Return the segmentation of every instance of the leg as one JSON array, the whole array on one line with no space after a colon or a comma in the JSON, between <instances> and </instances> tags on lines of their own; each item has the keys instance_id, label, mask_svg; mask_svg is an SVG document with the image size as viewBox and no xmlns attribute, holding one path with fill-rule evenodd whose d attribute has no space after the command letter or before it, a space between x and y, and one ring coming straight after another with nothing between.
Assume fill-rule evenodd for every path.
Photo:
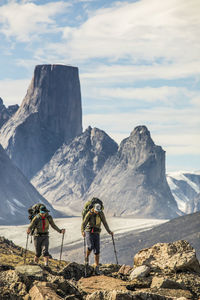
<instances>
[{"instance_id":1,"label":"leg","mask_svg":"<svg viewBox=\"0 0 200 300\"><path fill-rule=\"evenodd\" d=\"M93 249L94 249L93 234L89 232L86 232L86 237L87 249L86 253L85 262L87 265L89 262L89 256Z\"/></svg>"},{"instance_id":2,"label":"leg","mask_svg":"<svg viewBox=\"0 0 200 300\"><path fill-rule=\"evenodd\" d=\"M94 238L94 247L95 245L94 250L95 266L95 271L96 275L100 275L101 274L99 269L99 265L100 251L100 235L99 233L95 233Z\"/></svg>"},{"instance_id":3,"label":"leg","mask_svg":"<svg viewBox=\"0 0 200 300\"><path fill-rule=\"evenodd\" d=\"M42 250L41 237L39 236L34 236L34 243L36 254L35 252L34 262L37 263L38 263L39 259L39 258L41 255Z\"/></svg>"},{"instance_id":4,"label":"leg","mask_svg":"<svg viewBox=\"0 0 200 300\"><path fill-rule=\"evenodd\" d=\"M49 237L47 236L43 236L43 240L42 245L43 249L42 253L43 251L43 257L45 266L48 266L49 256L48 250L49 246Z\"/></svg>"}]
</instances>

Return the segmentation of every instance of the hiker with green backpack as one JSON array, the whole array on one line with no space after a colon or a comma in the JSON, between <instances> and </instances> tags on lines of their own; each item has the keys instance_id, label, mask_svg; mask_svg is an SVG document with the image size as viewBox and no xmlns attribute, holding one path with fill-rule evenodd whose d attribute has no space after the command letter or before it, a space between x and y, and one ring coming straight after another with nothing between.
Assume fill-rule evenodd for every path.
<instances>
[{"instance_id":1,"label":"hiker with green backpack","mask_svg":"<svg viewBox=\"0 0 200 300\"><path fill-rule=\"evenodd\" d=\"M81 227L81 233L85 240L86 237L87 249L85 256L85 265L89 264L89 256L92 251L94 252L95 266L95 270L96 276L100 274L99 268L100 248L100 243L101 221L109 234L113 236L113 232L110 230L105 217L103 210L104 209L103 204L101 200L97 198L94 198L86 203L82 213L83 219Z\"/></svg>"},{"instance_id":2,"label":"hiker with green backpack","mask_svg":"<svg viewBox=\"0 0 200 300\"><path fill-rule=\"evenodd\" d=\"M38 213L34 216L32 215L28 218L32 219L32 220L27 230L27 234L34 234L34 243L36 254L35 252L34 262L38 264L39 258L40 257L42 253L43 255L45 266L48 266L49 254L48 249L49 251L49 224L50 224L52 228L58 232L63 234L64 236L65 230L66 229L59 229L54 222L52 216L47 212L49 212L44 205L38 204L38 207L34 208L37 212ZM33 210L32 208L29 210Z\"/></svg>"}]
</instances>

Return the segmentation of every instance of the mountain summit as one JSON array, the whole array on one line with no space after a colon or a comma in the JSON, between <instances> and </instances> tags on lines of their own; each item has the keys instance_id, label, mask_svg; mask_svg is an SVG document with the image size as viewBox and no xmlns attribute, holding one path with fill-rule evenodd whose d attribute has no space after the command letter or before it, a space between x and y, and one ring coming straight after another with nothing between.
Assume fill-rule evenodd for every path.
<instances>
[{"instance_id":1,"label":"mountain summit","mask_svg":"<svg viewBox=\"0 0 200 300\"><path fill-rule=\"evenodd\" d=\"M78 72L78 68L69 66L59 65L39 65L35 67L34 74L26 95L19 109L15 115L7 121L0 131L0 142L12 160L22 171L29 179L47 163L58 148L65 142L66 143L82 132L82 117L81 98L79 77Z\"/></svg>"},{"instance_id":2,"label":"mountain summit","mask_svg":"<svg viewBox=\"0 0 200 300\"><path fill-rule=\"evenodd\" d=\"M97 175L91 185L86 197L89 198L94 194L105 202L105 211L109 214L116 216L133 216L163 218L172 218L178 216L180 212L168 186L165 174L165 151L159 146L155 145L146 126L138 126L131 132L130 136L122 141L117 152L110 158L106 161L104 166Z\"/></svg>"}]
</instances>

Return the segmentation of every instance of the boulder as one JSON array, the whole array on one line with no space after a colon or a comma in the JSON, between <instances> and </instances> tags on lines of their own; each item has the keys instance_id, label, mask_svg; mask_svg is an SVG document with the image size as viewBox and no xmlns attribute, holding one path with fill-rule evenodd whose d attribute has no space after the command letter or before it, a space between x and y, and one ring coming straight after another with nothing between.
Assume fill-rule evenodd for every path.
<instances>
[{"instance_id":1,"label":"boulder","mask_svg":"<svg viewBox=\"0 0 200 300\"><path fill-rule=\"evenodd\" d=\"M127 265L123 264L125 265L122 265L118 272L118 274L126 275L130 275L131 272L133 268L131 266Z\"/></svg>"},{"instance_id":2,"label":"boulder","mask_svg":"<svg viewBox=\"0 0 200 300\"><path fill-rule=\"evenodd\" d=\"M85 276L85 265L77 264L79 263L71 262L73 263L69 263L60 273L59 271L59 275L61 275L66 279L70 279L79 280L80 278ZM94 270L91 266L87 266L86 272L87 270L87 276L91 276Z\"/></svg>"},{"instance_id":3,"label":"boulder","mask_svg":"<svg viewBox=\"0 0 200 300\"><path fill-rule=\"evenodd\" d=\"M45 299L58 300L63 299L63 298L56 294L55 290L51 287L51 285L45 282L39 282L35 284L34 284L32 288L30 289L29 294L31 298L31 300L47 300Z\"/></svg>"},{"instance_id":4,"label":"boulder","mask_svg":"<svg viewBox=\"0 0 200 300\"><path fill-rule=\"evenodd\" d=\"M138 267L137 267L131 272L130 276L130 280L132 280L136 278L139 278L144 277L149 274L150 270L151 269L147 266L143 265Z\"/></svg>"},{"instance_id":5,"label":"boulder","mask_svg":"<svg viewBox=\"0 0 200 300\"><path fill-rule=\"evenodd\" d=\"M196 254L194 249L187 241L182 240L171 243L160 243L156 244L150 248L143 249L136 254L134 258L134 265L135 267L144 265L149 266L152 270L165 271L189 271L200 272L200 266L196 256Z\"/></svg>"},{"instance_id":6,"label":"boulder","mask_svg":"<svg viewBox=\"0 0 200 300\"><path fill-rule=\"evenodd\" d=\"M179 283L174 280L172 280L168 278L163 277L159 277L155 276L156 277L153 277L151 285L151 288L155 288L160 289L160 288L177 289L185 289L184 285Z\"/></svg>"},{"instance_id":7,"label":"boulder","mask_svg":"<svg viewBox=\"0 0 200 300\"><path fill-rule=\"evenodd\" d=\"M37 278L42 278L44 274L43 275L43 270L40 266L36 265L20 265L15 268L15 272L20 276L22 276L29 277L29 276Z\"/></svg>"}]
</instances>

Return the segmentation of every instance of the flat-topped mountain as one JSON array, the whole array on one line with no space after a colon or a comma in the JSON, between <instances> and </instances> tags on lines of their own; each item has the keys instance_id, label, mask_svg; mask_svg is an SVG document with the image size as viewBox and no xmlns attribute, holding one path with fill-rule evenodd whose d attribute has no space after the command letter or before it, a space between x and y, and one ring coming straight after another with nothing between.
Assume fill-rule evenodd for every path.
<instances>
[{"instance_id":1,"label":"flat-topped mountain","mask_svg":"<svg viewBox=\"0 0 200 300\"><path fill-rule=\"evenodd\" d=\"M0 142L9 156L13 161L29 179L37 173L50 159L55 152L64 142L68 142L82 132L82 117L81 98L79 77L78 72L79 68L61 65L39 65L35 67L34 74L26 95L19 109L15 115L7 121L0 131Z\"/></svg>"}]
</instances>

